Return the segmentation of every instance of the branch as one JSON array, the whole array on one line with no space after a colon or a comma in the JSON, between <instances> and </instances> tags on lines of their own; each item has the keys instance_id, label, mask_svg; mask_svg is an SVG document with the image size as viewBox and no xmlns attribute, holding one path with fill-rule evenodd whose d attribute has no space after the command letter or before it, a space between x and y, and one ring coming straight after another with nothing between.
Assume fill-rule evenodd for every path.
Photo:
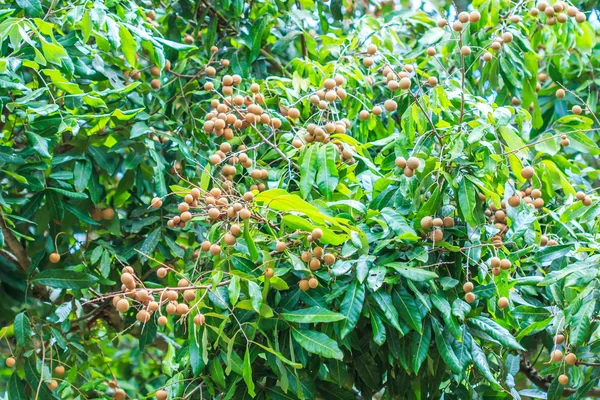
<instances>
[{"instance_id":1,"label":"branch","mask_svg":"<svg viewBox=\"0 0 600 400\"><path fill-rule=\"evenodd\" d=\"M4 234L5 241L8 246L12 252L22 270L27 274L31 261L25 249L17 239L12 232L7 226L3 214L0 218L0 227Z\"/></svg>"},{"instance_id":2,"label":"branch","mask_svg":"<svg viewBox=\"0 0 600 400\"><path fill-rule=\"evenodd\" d=\"M539 372L535 368L525 357L525 353L522 353L520 363L520 371L525 374L532 383L542 390L547 392L551 384L552 380L550 377L545 377L541 376ZM600 388L593 388L584 395L588 397L593 397L600 398ZM576 393L576 389L570 388L564 388L562 395L567 396Z\"/></svg>"}]
</instances>

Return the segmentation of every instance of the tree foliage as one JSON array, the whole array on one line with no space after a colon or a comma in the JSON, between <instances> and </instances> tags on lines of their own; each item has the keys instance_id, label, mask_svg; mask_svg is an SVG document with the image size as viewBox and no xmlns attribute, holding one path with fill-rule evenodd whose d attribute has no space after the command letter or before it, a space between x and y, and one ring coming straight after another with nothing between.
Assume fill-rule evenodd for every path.
<instances>
[{"instance_id":1,"label":"tree foliage","mask_svg":"<svg viewBox=\"0 0 600 400\"><path fill-rule=\"evenodd\" d=\"M598 154L598 13L593 4L475 0L470 5L428 4L243 0L151 2L17 0L0 9L0 178L2 183L0 230L0 350L7 363L0 370L0 392L7 399L170 398L261 399L448 398L598 398L599 356Z\"/></svg>"}]
</instances>

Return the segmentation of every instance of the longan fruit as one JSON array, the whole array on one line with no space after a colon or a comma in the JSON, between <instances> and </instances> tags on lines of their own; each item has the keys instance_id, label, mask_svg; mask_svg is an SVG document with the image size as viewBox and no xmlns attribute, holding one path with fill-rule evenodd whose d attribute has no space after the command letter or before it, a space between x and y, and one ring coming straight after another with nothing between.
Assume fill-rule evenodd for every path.
<instances>
[{"instance_id":1,"label":"longan fruit","mask_svg":"<svg viewBox=\"0 0 600 400\"><path fill-rule=\"evenodd\" d=\"M311 289L315 289L318 285L318 283L317 279L313 277L308 280L308 285Z\"/></svg>"},{"instance_id":2,"label":"longan fruit","mask_svg":"<svg viewBox=\"0 0 600 400\"><path fill-rule=\"evenodd\" d=\"M493 57L491 53L488 52L484 53L484 54L482 58L485 62L487 62L491 61Z\"/></svg>"},{"instance_id":3,"label":"longan fruit","mask_svg":"<svg viewBox=\"0 0 600 400\"><path fill-rule=\"evenodd\" d=\"M565 361L568 365L572 365L576 364L577 360L577 358L575 354L573 353L569 353L565 355Z\"/></svg>"},{"instance_id":4,"label":"longan fruit","mask_svg":"<svg viewBox=\"0 0 600 400\"><path fill-rule=\"evenodd\" d=\"M500 268L492 268L492 273L494 276L498 276L502 273L501 272Z\"/></svg>"},{"instance_id":5,"label":"longan fruit","mask_svg":"<svg viewBox=\"0 0 600 400\"><path fill-rule=\"evenodd\" d=\"M440 227L444 226L443 225L443 220L440 218L434 218L432 221L433 226Z\"/></svg>"},{"instance_id":6,"label":"longan fruit","mask_svg":"<svg viewBox=\"0 0 600 400\"><path fill-rule=\"evenodd\" d=\"M61 257L59 253L55 252L53 253L51 253L49 257L49 261L52 263L57 263L59 262Z\"/></svg>"},{"instance_id":7,"label":"longan fruit","mask_svg":"<svg viewBox=\"0 0 600 400\"><path fill-rule=\"evenodd\" d=\"M576 7L572 6L568 6L567 11L567 15L571 17L575 17L578 12L578 9Z\"/></svg>"},{"instance_id":8,"label":"longan fruit","mask_svg":"<svg viewBox=\"0 0 600 400\"><path fill-rule=\"evenodd\" d=\"M540 10L538 8L534 7L530 9L530 14L535 17L536 16L538 15Z\"/></svg>"},{"instance_id":9,"label":"longan fruit","mask_svg":"<svg viewBox=\"0 0 600 400\"><path fill-rule=\"evenodd\" d=\"M544 205L544 200L542 198L538 198L533 201L533 204L536 209L539 209L543 207Z\"/></svg>"},{"instance_id":10,"label":"longan fruit","mask_svg":"<svg viewBox=\"0 0 600 400\"><path fill-rule=\"evenodd\" d=\"M555 94L558 99L562 99L564 98L566 94L565 90L561 88L556 91Z\"/></svg>"},{"instance_id":11,"label":"longan fruit","mask_svg":"<svg viewBox=\"0 0 600 400\"><path fill-rule=\"evenodd\" d=\"M176 314L178 315L182 315L186 314L189 310L189 307L184 303L179 303L176 307Z\"/></svg>"},{"instance_id":12,"label":"longan fruit","mask_svg":"<svg viewBox=\"0 0 600 400\"><path fill-rule=\"evenodd\" d=\"M196 291L191 289L190 289L183 291L183 298L187 301L189 302L195 300L196 296Z\"/></svg>"},{"instance_id":13,"label":"longan fruit","mask_svg":"<svg viewBox=\"0 0 600 400\"><path fill-rule=\"evenodd\" d=\"M559 334L555 336L554 341L555 344L561 344L563 343L565 339L564 335L560 334Z\"/></svg>"},{"instance_id":14,"label":"longan fruit","mask_svg":"<svg viewBox=\"0 0 600 400\"><path fill-rule=\"evenodd\" d=\"M157 66L153 66L150 68L150 72L152 76L156 77L160 76L160 70Z\"/></svg>"},{"instance_id":15,"label":"longan fruit","mask_svg":"<svg viewBox=\"0 0 600 400\"><path fill-rule=\"evenodd\" d=\"M309 282L308 280L304 279L303 279L299 281L299 286L300 290L304 291L308 291L310 289Z\"/></svg>"},{"instance_id":16,"label":"longan fruit","mask_svg":"<svg viewBox=\"0 0 600 400\"><path fill-rule=\"evenodd\" d=\"M563 355L562 351L557 349L558 350L554 350L551 354L551 358L553 362L560 362L562 361Z\"/></svg>"},{"instance_id":17,"label":"longan fruit","mask_svg":"<svg viewBox=\"0 0 600 400\"><path fill-rule=\"evenodd\" d=\"M593 203L592 199L588 196L584 196L586 197L582 201L584 206L589 206Z\"/></svg>"},{"instance_id":18,"label":"longan fruit","mask_svg":"<svg viewBox=\"0 0 600 400\"><path fill-rule=\"evenodd\" d=\"M414 170L410 168L408 166L404 168L403 172L405 176L409 178L413 176L414 176Z\"/></svg>"},{"instance_id":19,"label":"longan fruit","mask_svg":"<svg viewBox=\"0 0 600 400\"><path fill-rule=\"evenodd\" d=\"M167 320L168 321L166 316L160 316L157 321L160 326L164 326L167 324Z\"/></svg>"},{"instance_id":20,"label":"longan fruit","mask_svg":"<svg viewBox=\"0 0 600 400\"><path fill-rule=\"evenodd\" d=\"M302 261L307 262L309 262L312 258L312 254L308 251L304 251L301 255L301 257Z\"/></svg>"},{"instance_id":21,"label":"longan fruit","mask_svg":"<svg viewBox=\"0 0 600 400\"><path fill-rule=\"evenodd\" d=\"M198 326L201 326L205 324L205 319L206 319L204 315L200 313L195 316L193 322L194 320L194 324Z\"/></svg>"},{"instance_id":22,"label":"longan fruit","mask_svg":"<svg viewBox=\"0 0 600 400\"><path fill-rule=\"evenodd\" d=\"M311 233L312 238L318 240L322 238L323 234L323 233L322 229L318 228L315 228Z\"/></svg>"},{"instance_id":23,"label":"longan fruit","mask_svg":"<svg viewBox=\"0 0 600 400\"><path fill-rule=\"evenodd\" d=\"M468 46L462 46L461 49L461 54L464 56L469 56L471 53L471 48Z\"/></svg>"},{"instance_id":24,"label":"longan fruit","mask_svg":"<svg viewBox=\"0 0 600 400\"><path fill-rule=\"evenodd\" d=\"M433 218L429 216L426 216L421 219L420 224L423 229L431 229L433 226Z\"/></svg>"},{"instance_id":25,"label":"longan fruit","mask_svg":"<svg viewBox=\"0 0 600 400\"><path fill-rule=\"evenodd\" d=\"M160 208L162 205L162 200L158 197L154 197L151 202L151 206L156 209Z\"/></svg>"},{"instance_id":26,"label":"longan fruit","mask_svg":"<svg viewBox=\"0 0 600 400\"><path fill-rule=\"evenodd\" d=\"M411 84L411 80L408 78L402 78L399 83L400 89L406 90L410 88Z\"/></svg>"},{"instance_id":27,"label":"longan fruit","mask_svg":"<svg viewBox=\"0 0 600 400\"><path fill-rule=\"evenodd\" d=\"M447 21L446 19L442 19L438 21L437 24L438 27L443 28L447 25Z\"/></svg>"},{"instance_id":28,"label":"longan fruit","mask_svg":"<svg viewBox=\"0 0 600 400\"><path fill-rule=\"evenodd\" d=\"M377 52L377 46L373 44L370 44L367 48L367 52L368 54L373 55Z\"/></svg>"},{"instance_id":29,"label":"longan fruit","mask_svg":"<svg viewBox=\"0 0 600 400\"><path fill-rule=\"evenodd\" d=\"M556 17L556 20L561 23L565 23L568 19L568 18L567 14L563 13L558 13Z\"/></svg>"},{"instance_id":30,"label":"longan fruit","mask_svg":"<svg viewBox=\"0 0 600 400\"><path fill-rule=\"evenodd\" d=\"M113 397L114 400L125 400L126 398L126 394L124 390L119 388L117 389L116 389L114 394Z\"/></svg>"},{"instance_id":31,"label":"longan fruit","mask_svg":"<svg viewBox=\"0 0 600 400\"><path fill-rule=\"evenodd\" d=\"M202 242L201 246L201 250L205 252L210 250L211 244L208 240L206 240Z\"/></svg>"},{"instance_id":32,"label":"longan fruit","mask_svg":"<svg viewBox=\"0 0 600 400\"><path fill-rule=\"evenodd\" d=\"M309 264L309 268L313 271L315 271L319 269L321 265L321 263L319 259L315 257L316 258L312 258Z\"/></svg>"},{"instance_id":33,"label":"longan fruit","mask_svg":"<svg viewBox=\"0 0 600 400\"><path fill-rule=\"evenodd\" d=\"M396 91L400 86L400 84L395 80L390 80L387 85L389 90Z\"/></svg>"},{"instance_id":34,"label":"longan fruit","mask_svg":"<svg viewBox=\"0 0 600 400\"><path fill-rule=\"evenodd\" d=\"M524 167L521 171L521 176L526 179L531 179L533 176L535 172L533 168L530 166L526 166L528 167Z\"/></svg>"},{"instance_id":35,"label":"longan fruit","mask_svg":"<svg viewBox=\"0 0 600 400\"><path fill-rule=\"evenodd\" d=\"M246 192L243 196L243 200L247 202L249 202L253 200L254 198L254 196L252 192Z\"/></svg>"},{"instance_id":36,"label":"longan fruit","mask_svg":"<svg viewBox=\"0 0 600 400\"><path fill-rule=\"evenodd\" d=\"M103 210L102 211L102 218L105 220L111 220L114 216L115 215L115 211L111 208L107 208Z\"/></svg>"},{"instance_id":37,"label":"longan fruit","mask_svg":"<svg viewBox=\"0 0 600 400\"><path fill-rule=\"evenodd\" d=\"M59 365L55 368L54 372L58 375L60 376L64 375L65 371L65 370L64 366L60 365Z\"/></svg>"},{"instance_id":38,"label":"longan fruit","mask_svg":"<svg viewBox=\"0 0 600 400\"><path fill-rule=\"evenodd\" d=\"M451 228L455 226L455 223L453 218L449 217L444 217L443 220L443 226L446 228Z\"/></svg>"},{"instance_id":39,"label":"longan fruit","mask_svg":"<svg viewBox=\"0 0 600 400\"><path fill-rule=\"evenodd\" d=\"M135 295L136 300L137 300L142 303L145 303L148 298L149 294L147 290L143 289L141 289L137 291Z\"/></svg>"},{"instance_id":40,"label":"longan fruit","mask_svg":"<svg viewBox=\"0 0 600 400\"><path fill-rule=\"evenodd\" d=\"M363 111L360 111L359 116L361 120L366 120L368 119L370 114L369 111L365 110L361 110Z\"/></svg>"},{"instance_id":41,"label":"longan fruit","mask_svg":"<svg viewBox=\"0 0 600 400\"><path fill-rule=\"evenodd\" d=\"M218 208L214 207L208 210L208 217L214 220L218 219L220 216L220 212Z\"/></svg>"},{"instance_id":42,"label":"longan fruit","mask_svg":"<svg viewBox=\"0 0 600 400\"><path fill-rule=\"evenodd\" d=\"M419 159L415 157L410 157L407 161L407 167L413 170L417 169L419 167L420 163Z\"/></svg>"},{"instance_id":43,"label":"longan fruit","mask_svg":"<svg viewBox=\"0 0 600 400\"><path fill-rule=\"evenodd\" d=\"M215 256L220 254L221 252L221 247L217 244L212 244L210 247L210 253Z\"/></svg>"},{"instance_id":44,"label":"longan fruit","mask_svg":"<svg viewBox=\"0 0 600 400\"><path fill-rule=\"evenodd\" d=\"M150 85L151 83L151 87L156 90L157 88L158 90L161 86L161 81L158 79L152 79Z\"/></svg>"},{"instance_id":45,"label":"longan fruit","mask_svg":"<svg viewBox=\"0 0 600 400\"><path fill-rule=\"evenodd\" d=\"M8 357L5 362L6 366L10 368L12 368L16 363L16 362L15 358L11 357Z\"/></svg>"},{"instance_id":46,"label":"longan fruit","mask_svg":"<svg viewBox=\"0 0 600 400\"><path fill-rule=\"evenodd\" d=\"M374 61L372 57L366 57L363 59L363 63L365 67L371 67L374 63Z\"/></svg>"},{"instance_id":47,"label":"longan fruit","mask_svg":"<svg viewBox=\"0 0 600 400\"><path fill-rule=\"evenodd\" d=\"M166 312L170 315L172 315L176 313L176 303L175 305L172 301L171 303L167 304L166 309L165 307Z\"/></svg>"},{"instance_id":48,"label":"longan fruit","mask_svg":"<svg viewBox=\"0 0 600 400\"><path fill-rule=\"evenodd\" d=\"M243 208L239 213L240 218L243 220L248 220L251 216L251 215L250 211L245 208Z\"/></svg>"},{"instance_id":49,"label":"longan fruit","mask_svg":"<svg viewBox=\"0 0 600 400\"><path fill-rule=\"evenodd\" d=\"M470 292L467 292L465 296L465 301L468 303L472 303L474 302L476 297L474 293Z\"/></svg>"},{"instance_id":50,"label":"longan fruit","mask_svg":"<svg viewBox=\"0 0 600 400\"><path fill-rule=\"evenodd\" d=\"M443 239L443 233L441 230L437 229L431 232L432 241L436 243L442 241Z\"/></svg>"},{"instance_id":51,"label":"longan fruit","mask_svg":"<svg viewBox=\"0 0 600 400\"><path fill-rule=\"evenodd\" d=\"M518 15L512 15L510 19L512 23L516 23L515 24L520 22L521 20L520 16Z\"/></svg>"},{"instance_id":52,"label":"longan fruit","mask_svg":"<svg viewBox=\"0 0 600 400\"><path fill-rule=\"evenodd\" d=\"M531 189L531 196L535 199L539 198L543 195L542 194L541 190L537 189L533 189L532 191Z\"/></svg>"},{"instance_id":53,"label":"longan fruit","mask_svg":"<svg viewBox=\"0 0 600 400\"><path fill-rule=\"evenodd\" d=\"M405 168L407 163L406 159L403 157L397 157L395 160L395 165L400 168Z\"/></svg>"},{"instance_id":54,"label":"longan fruit","mask_svg":"<svg viewBox=\"0 0 600 400\"><path fill-rule=\"evenodd\" d=\"M141 72L139 70L135 69L130 72L130 77L134 80L139 80L141 75Z\"/></svg>"},{"instance_id":55,"label":"longan fruit","mask_svg":"<svg viewBox=\"0 0 600 400\"><path fill-rule=\"evenodd\" d=\"M521 199L518 195L514 194L515 195L510 196L508 200L508 204L512 207L516 207L520 205L521 201Z\"/></svg>"},{"instance_id":56,"label":"longan fruit","mask_svg":"<svg viewBox=\"0 0 600 400\"><path fill-rule=\"evenodd\" d=\"M467 293L468 293L472 292L474 288L474 284L471 282L465 282L463 286L463 290Z\"/></svg>"},{"instance_id":57,"label":"longan fruit","mask_svg":"<svg viewBox=\"0 0 600 400\"><path fill-rule=\"evenodd\" d=\"M500 268L504 269L502 270L506 270L510 269L511 265L512 265L510 261L511 260L506 259L502 259L500 262Z\"/></svg>"},{"instance_id":58,"label":"longan fruit","mask_svg":"<svg viewBox=\"0 0 600 400\"><path fill-rule=\"evenodd\" d=\"M182 213L189 210L189 204L187 202L183 202L178 205L178 210L181 214Z\"/></svg>"},{"instance_id":59,"label":"longan fruit","mask_svg":"<svg viewBox=\"0 0 600 400\"><path fill-rule=\"evenodd\" d=\"M586 15L582 12L578 12L575 17L575 18L578 23L582 23L586 21Z\"/></svg>"},{"instance_id":60,"label":"longan fruit","mask_svg":"<svg viewBox=\"0 0 600 400\"><path fill-rule=\"evenodd\" d=\"M501 266L501 262L500 258L496 257L492 257L490 260L490 264L492 268L498 268Z\"/></svg>"},{"instance_id":61,"label":"longan fruit","mask_svg":"<svg viewBox=\"0 0 600 400\"><path fill-rule=\"evenodd\" d=\"M438 80L437 78L432 76L433 77L429 77L427 82L429 86L431 86L433 87L438 85Z\"/></svg>"},{"instance_id":62,"label":"longan fruit","mask_svg":"<svg viewBox=\"0 0 600 400\"><path fill-rule=\"evenodd\" d=\"M452 29L457 32L461 32L463 29L463 22L462 24L459 20L455 20L452 25Z\"/></svg>"},{"instance_id":63,"label":"longan fruit","mask_svg":"<svg viewBox=\"0 0 600 400\"><path fill-rule=\"evenodd\" d=\"M231 246L236 244L236 239L234 235L228 233L224 235L224 241L227 245Z\"/></svg>"},{"instance_id":64,"label":"longan fruit","mask_svg":"<svg viewBox=\"0 0 600 400\"><path fill-rule=\"evenodd\" d=\"M492 49L497 51L498 49L499 51L502 45L500 42L496 41L492 43L491 46Z\"/></svg>"},{"instance_id":65,"label":"longan fruit","mask_svg":"<svg viewBox=\"0 0 600 400\"><path fill-rule=\"evenodd\" d=\"M468 12L462 11L464 12L460 12L457 17L460 22L465 23L469 22L470 18L470 16Z\"/></svg>"},{"instance_id":66,"label":"longan fruit","mask_svg":"<svg viewBox=\"0 0 600 400\"><path fill-rule=\"evenodd\" d=\"M335 256L333 254L329 253L328 253L323 256L323 259L325 263L325 264L330 265L334 264L336 260Z\"/></svg>"},{"instance_id":67,"label":"longan fruit","mask_svg":"<svg viewBox=\"0 0 600 400\"><path fill-rule=\"evenodd\" d=\"M155 396L157 400L166 400L168 397L168 393L164 390L160 390L156 392Z\"/></svg>"},{"instance_id":68,"label":"longan fruit","mask_svg":"<svg viewBox=\"0 0 600 400\"><path fill-rule=\"evenodd\" d=\"M436 54L436 49L434 47L431 47L427 48L426 52L428 56L435 56Z\"/></svg>"},{"instance_id":69,"label":"longan fruit","mask_svg":"<svg viewBox=\"0 0 600 400\"><path fill-rule=\"evenodd\" d=\"M122 274L120 279L122 284L123 284L127 287L135 286L135 280L132 274L128 272L126 272Z\"/></svg>"},{"instance_id":70,"label":"longan fruit","mask_svg":"<svg viewBox=\"0 0 600 400\"><path fill-rule=\"evenodd\" d=\"M50 390L54 390L58 388L58 382L56 380L52 380L50 381L52 382L48 383L48 387Z\"/></svg>"},{"instance_id":71,"label":"longan fruit","mask_svg":"<svg viewBox=\"0 0 600 400\"><path fill-rule=\"evenodd\" d=\"M300 114L299 110L296 108L290 108L288 111L288 117L295 119L299 118Z\"/></svg>"},{"instance_id":72,"label":"longan fruit","mask_svg":"<svg viewBox=\"0 0 600 400\"><path fill-rule=\"evenodd\" d=\"M568 384L569 380L568 376L564 374L560 374L558 378L558 381L561 385L566 386Z\"/></svg>"},{"instance_id":73,"label":"longan fruit","mask_svg":"<svg viewBox=\"0 0 600 400\"><path fill-rule=\"evenodd\" d=\"M180 216L181 222L185 223L185 222L189 221L192 217L191 213L188 211L184 211Z\"/></svg>"},{"instance_id":74,"label":"longan fruit","mask_svg":"<svg viewBox=\"0 0 600 400\"><path fill-rule=\"evenodd\" d=\"M391 99L389 99L384 102L384 107L388 112L392 112L396 110L398 106L396 101Z\"/></svg>"},{"instance_id":75,"label":"longan fruit","mask_svg":"<svg viewBox=\"0 0 600 400\"><path fill-rule=\"evenodd\" d=\"M313 255L317 258L321 258L323 254L323 248L318 246L313 249Z\"/></svg>"},{"instance_id":76,"label":"longan fruit","mask_svg":"<svg viewBox=\"0 0 600 400\"><path fill-rule=\"evenodd\" d=\"M159 306L159 303L155 301L150 301L148 304L148 308L150 312L154 312L154 311L158 310ZM153 298L152 296L151 298Z\"/></svg>"},{"instance_id":77,"label":"longan fruit","mask_svg":"<svg viewBox=\"0 0 600 400\"><path fill-rule=\"evenodd\" d=\"M497 304L500 309L505 309L509 304L509 300L505 297L500 297L498 300Z\"/></svg>"},{"instance_id":78,"label":"longan fruit","mask_svg":"<svg viewBox=\"0 0 600 400\"><path fill-rule=\"evenodd\" d=\"M276 250L279 252L283 252L287 247L286 243L281 241L278 241L276 244Z\"/></svg>"},{"instance_id":79,"label":"longan fruit","mask_svg":"<svg viewBox=\"0 0 600 400\"><path fill-rule=\"evenodd\" d=\"M583 108L578 105L574 105L572 108L572 110L573 114L578 115L580 115L581 114L583 110L581 109Z\"/></svg>"}]
</instances>

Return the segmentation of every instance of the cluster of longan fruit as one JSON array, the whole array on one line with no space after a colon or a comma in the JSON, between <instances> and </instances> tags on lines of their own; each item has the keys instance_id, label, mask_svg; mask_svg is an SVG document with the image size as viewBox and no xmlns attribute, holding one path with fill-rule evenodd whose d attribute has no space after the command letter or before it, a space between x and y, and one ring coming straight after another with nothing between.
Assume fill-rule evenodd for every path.
<instances>
[{"instance_id":1,"label":"cluster of longan fruit","mask_svg":"<svg viewBox=\"0 0 600 400\"><path fill-rule=\"evenodd\" d=\"M592 204L592 200L591 197L587 196L584 192L578 191L576 194L576 199L580 201L584 206L589 206Z\"/></svg>"},{"instance_id":2,"label":"cluster of longan fruit","mask_svg":"<svg viewBox=\"0 0 600 400\"><path fill-rule=\"evenodd\" d=\"M432 230L428 234L429 239L435 243L439 242L443 240L443 230L440 228L451 228L455 226L455 222L453 218L448 216L443 218L428 216L426 216L421 219L420 224L422 229L426 231Z\"/></svg>"},{"instance_id":3,"label":"cluster of longan fruit","mask_svg":"<svg viewBox=\"0 0 600 400\"><path fill-rule=\"evenodd\" d=\"M49 379L47 383L47 387L51 390L56 390L59 386L58 382L54 379ZM64 366L60 365L59 365L54 368L54 373L55 375L60 377L64 375L65 371L65 370ZM16 360L13 356L9 357L5 360L5 365L10 368L14 367L16 364Z\"/></svg>"},{"instance_id":4,"label":"cluster of longan fruit","mask_svg":"<svg viewBox=\"0 0 600 400\"><path fill-rule=\"evenodd\" d=\"M416 157L411 157L407 160L403 157L397 157L395 160L395 164L398 168L403 169L403 172L406 177L411 177L414 175L414 171L419 168L420 164L420 160Z\"/></svg>"},{"instance_id":5,"label":"cluster of longan fruit","mask_svg":"<svg viewBox=\"0 0 600 400\"><path fill-rule=\"evenodd\" d=\"M500 275L502 270L508 270L511 268L512 264L510 260L505 258L502 259L498 257L492 257L490 260L490 265L492 268L492 273L495 277Z\"/></svg>"},{"instance_id":6,"label":"cluster of longan fruit","mask_svg":"<svg viewBox=\"0 0 600 400\"><path fill-rule=\"evenodd\" d=\"M577 356L573 353L568 353L564 355L562 351L555 346L562 345L565 341L565 336L562 334L557 334L554 338L555 349L552 351L550 356L552 361L556 363L560 363L564 361L568 365L573 365L577 364ZM561 374L558 378L559 383L564 386L568 384L569 380L568 376L565 374Z\"/></svg>"},{"instance_id":7,"label":"cluster of longan fruit","mask_svg":"<svg viewBox=\"0 0 600 400\"><path fill-rule=\"evenodd\" d=\"M309 98L311 103L319 109L322 110L326 110L330 104L338 100L344 100L347 96L347 92L341 87L345 83L345 79L342 75L337 75L332 78L326 78L323 84L323 88L317 91ZM298 110L294 108L290 108L288 111L288 117L295 119L299 118L300 114Z\"/></svg>"},{"instance_id":8,"label":"cluster of longan fruit","mask_svg":"<svg viewBox=\"0 0 600 400\"><path fill-rule=\"evenodd\" d=\"M530 14L535 17L543 13L546 17L546 25L554 25L556 22L563 23L567 22L570 17L574 18L576 22L581 23L586 22L586 15L578 10L575 6L569 5L562 1L556 1L553 5L549 5L546 1L540 1L538 4L530 9Z\"/></svg>"},{"instance_id":9,"label":"cluster of longan fruit","mask_svg":"<svg viewBox=\"0 0 600 400\"><path fill-rule=\"evenodd\" d=\"M102 208L93 207L90 211L91 218L95 221L107 220L106 221L112 220L115 215L115 213L114 209L110 208L110 207L102 209Z\"/></svg>"},{"instance_id":10,"label":"cluster of longan fruit","mask_svg":"<svg viewBox=\"0 0 600 400\"><path fill-rule=\"evenodd\" d=\"M121 281L122 285L121 287L123 294L114 296L112 301L115 308L121 313L125 313L130 309L132 301L135 301L139 307L136 316L137 322L146 323L150 320L152 313L160 309L162 305L166 305L165 310L167 314L172 315L185 316L189 313L190 309L187 303L194 301L196 298L196 289L190 287L190 282L185 278L181 278L178 282L178 290L165 288L159 292L158 301L155 296L157 289L146 289L140 286L141 282L135 275L133 268L127 266L122 269ZM204 324L206 318L201 314L197 314L194 318L194 323L199 326ZM157 270L157 276L162 279L168 274L169 268L162 267ZM167 321L167 316L161 315L157 321L160 326L166 325ZM179 302L181 296L183 301Z\"/></svg>"},{"instance_id":11,"label":"cluster of longan fruit","mask_svg":"<svg viewBox=\"0 0 600 400\"><path fill-rule=\"evenodd\" d=\"M342 142L337 140L336 139L333 143L335 144L335 147L340 155L342 161L349 165L350 165L354 164L356 160L354 158L352 152L345 148L344 147ZM349 146L352 151L356 152L356 147L354 146Z\"/></svg>"},{"instance_id":12,"label":"cluster of longan fruit","mask_svg":"<svg viewBox=\"0 0 600 400\"><path fill-rule=\"evenodd\" d=\"M251 125L264 124L276 129L280 128L282 124L281 120L275 117L273 118L266 112L260 104L264 103L264 96L258 92L260 88L259 84L254 83L249 87L254 96L233 95L232 91L233 86L223 86L222 88L225 98L222 103L215 99L211 101L212 110L206 115L203 127L204 132L213 134L218 137L222 136L226 140L231 140L234 136L233 128L240 130L245 129ZM224 79L231 78L232 85L239 85L241 82L239 75L225 75L222 79L229 84L229 80ZM204 86L206 90L213 90L214 86L213 82L206 82Z\"/></svg>"},{"instance_id":13,"label":"cluster of longan fruit","mask_svg":"<svg viewBox=\"0 0 600 400\"><path fill-rule=\"evenodd\" d=\"M325 143L330 143L330 135L336 133L345 133L348 128L350 128L350 121L345 118L338 121L332 122L328 122L321 126L313 123L308 124L306 128L307 133L305 134L304 139L306 143L318 142ZM294 147L297 147L299 143L301 147L301 142L297 141L299 142L293 143Z\"/></svg>"},{"instance_id":14,"label":"cluster of longan fruit","mask_svg":"<svg viewBox=\"0 0 600 400\"><path fill-rule=\"evenodd\" d=\"M461 32L464 28L464 24L469 23L477 23L481 18L480 13L476 10L469 13L464 11L459 13L456 20L452 24L452 29L457 32ZM448 25L448 21L446 19L442 19L437 22L438 27L443 28Z\"/></svg>"},{"instance_id":15,"label":"cluster of longan fruit","mask_svg":"<svg viewBox=\"0 0 600 400\"><path fill-rule=\"evenodd\" d=\"M492 242L495 248L501 248L503 245L503 241L505 234L508 230L508 226L506 224L506 202L502 199L500 209L497 209L492 203L489 208L484 211L485 214L488 218L488 223L494 223L495 227L500 231L492 236ZM481 201L486 202L486 197L483 193L479 193L479 197Z\"/></svg>"},{"instance_id":16,"label":"cluster of longan fruit","mask_svg":"<svg viewBox=\"0 0 600 400\"><path fill-rule=\"evenodd\" d=\"M153 78L150 82L151 87L156 90L161 87L161 83L160 76L162 71L159 67L155 65L151 65L148 69L150 74ZM123 73L126 78L136 81L140 79L142 71L138 69L133 69L130 71L124 71ZM169 60L165 60L164 70L169 72L171 68L171 64ZM125 81L126 85L129 84L129 81ZM124 59L124 57L121 58Z\"/></svg>"}]
</instances>

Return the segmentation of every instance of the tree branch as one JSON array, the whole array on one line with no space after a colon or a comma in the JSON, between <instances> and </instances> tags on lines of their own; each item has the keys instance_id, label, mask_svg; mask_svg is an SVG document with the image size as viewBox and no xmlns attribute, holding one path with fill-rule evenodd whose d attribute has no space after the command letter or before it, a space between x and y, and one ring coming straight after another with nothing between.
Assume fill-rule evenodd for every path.
<instances>
[{"instance_id":1,"label":"tree branch","mask_svg":"<svg viewBox=\"0 0 600 400\"><path fill-rule=\"evenodd\" d=\"M0 218L0 227L2 230L4 235L5 241L9 248L12 252L22 270L27 274L31 261L25 249L17 239L12 232L7 226L3 214Z\"/></svg>"},{"instance_id":2,"label":"tree branch","mask_svg":"<svg viewBox=\"0 0 600 400\"><path fill-rule=\"evenodd\" d=\"M542 390L547 392L550 386L552 381L551 377L543 377L527 359L524 353L522 352L520 362L520 371L525 374L532 383ZM590 397L600 397L600 388L593 388L584 395ZM564 388L562 395L567 396L576 393L576 389L570 388Z\"/></svg>"}]
</instances>

